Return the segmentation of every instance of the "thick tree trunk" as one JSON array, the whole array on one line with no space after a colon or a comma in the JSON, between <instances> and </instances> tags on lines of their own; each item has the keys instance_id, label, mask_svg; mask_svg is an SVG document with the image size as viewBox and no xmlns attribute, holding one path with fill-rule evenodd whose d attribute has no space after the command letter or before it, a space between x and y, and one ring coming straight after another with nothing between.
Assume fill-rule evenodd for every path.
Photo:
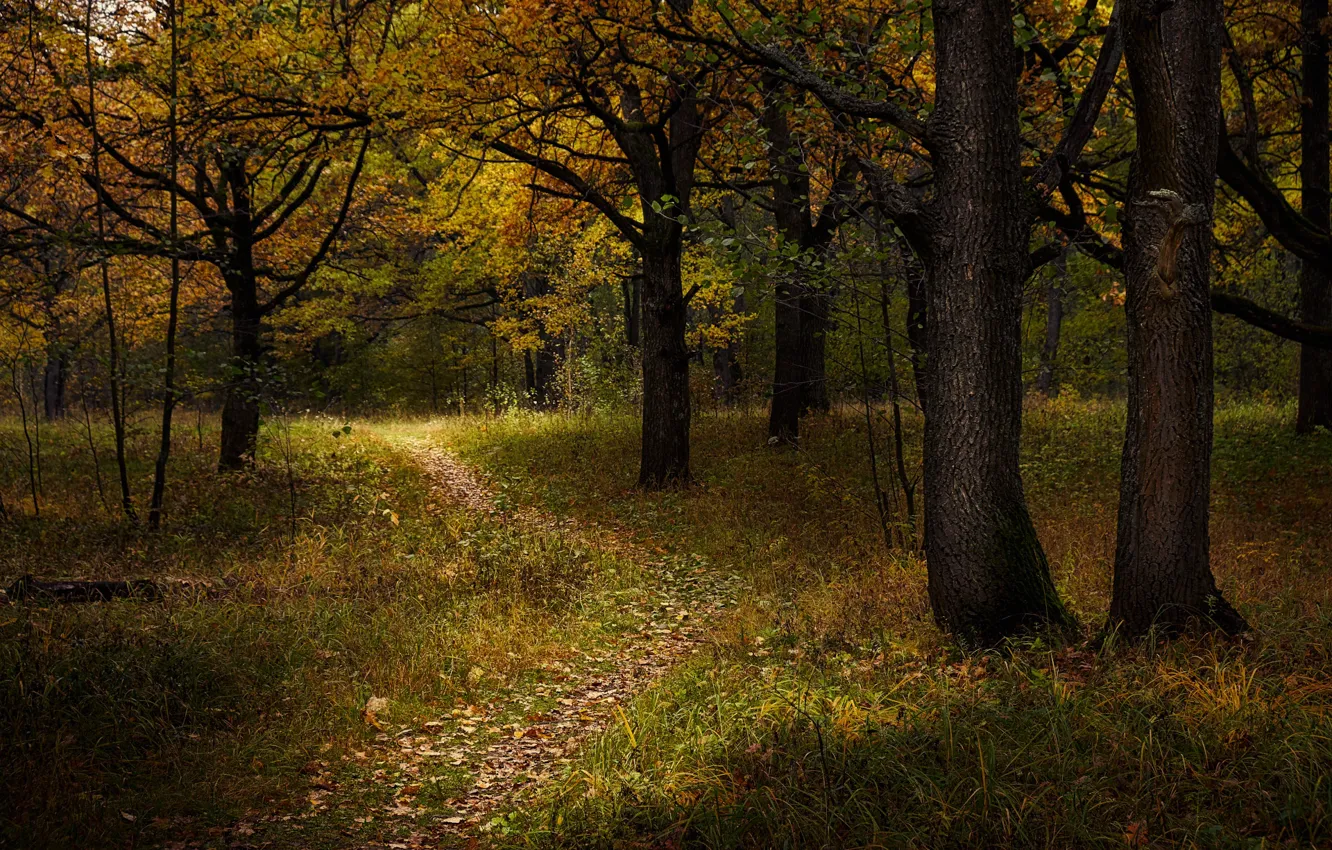
<instances>
[{"instance_id":1,"label":"thick tree trunk","mask_svg":"<svg viewBox=\"0 0 1332 850\"><path fill-rule=\"evenodd\" d=\"M1067 281L1067 252L1061 254L1056 262L1056 276L1048 285L1046 295L1047 309L1046 335L1041 354L1040 367L1036 382L1036 389L1048 398L1057 397L1059 390L1055 377L1055 369L1062 328L1064 287Z\"/></svg>"},{"instance_id":2,"label":"thick tree trunk","mask_svg":"<svg viewBox=\"0 0 1332 850\"><path fill-rule=\"evenodd\" d=\"M778 178L772 187L775 222L784 244L799 250L776 282L775 349L773 396L769 424L769 440L775 444L796 445L799 435L799 418L812 410L828 410L829 404L826 381L826 344L831 294L820 284L838 217L831 212L840 209L837 186L815 222L810 197L810 177L799 137L791 132L785 110L789 104L781 99L781 85L773 78L766 82L763 125L767 134L769 168ZM839 172L838 184L851 178Z\"/></svg>"},{"instance_id":3,"label":"thick tree trunk","mask_svg":"<svg viewBox=\"0 0 1332 850\"><path fill-rule=\"evenodd\" d=\"M965 642L987 646L1030 626L1067 624L1070 618L1058 597L1028 512L1019 473L1021 409L1020 338L1021 287L1028 273L1028 219L1022 206L1016 68L1013 53L1012 8L1007 0L936 0L937 99L929 130L935 155L937 232L930 266L928 341L929 414L925 426L925 522L930 601L938 622Z\"/></svg>"},{"instance_id":4,"label":"thick tree trunk","mask_svg":"<svg viewBox=\"0 0 1332 850\"><path fill-rule=\"evenodd\" d=\"M1122 461L1117 547L1110 621L1131 638L1158 628L1171 633L1194 621L1209 621L1230 632L1244 629L1245 622L1221 596L1210 569L1208 533L1213 400L1210 292L1211 208L1213 202L1220 108L1221 6L1213 0L1181 0L1159 18L1151 0L1133 0L1125 17L1125 54L1135 101L1137 148L1131 169L1124 223L1127 328L1129 365L1128 418Z\"/></svg>"},{"instance_id":5,"label":"thick tree trunk","mask_svg":"<svg viewBox=\"0 0 1332 850\"><path fill-rule=\"evenodd\" d=\"M226 396L222 413L219 461L219 471L234 470L253 466L260 425L260 407L258 373L262 359L261 318L255 288L242 282L232 289L232 353L235 376Z\"/></svg>"},{"instance_id":6,"label":"thick tree trunk","mask_svg":"<svg viewBox=\"0 0 1332 850\"><path fill-rule=\"evenodd\" d=\"M681 288L681 261L679 240L662 250L645 252L642 297L643 423L639 486L652 489L688 482L690 475L689 459L690 403L688 372L689 352L685 344L686 307Z\"/></svg>"},{"instance_id":7,"label":"thick tree trunk","mask_svg":"<svg viewBox=\"0 0 1332 850\"><path fill-rule=\"evenodd\" d=\"M1301 7L1302 48L1301 151L1301 203L1303 216L1325 231L1329 228L1329 119L1329 40L1324 27L1329 11L1328 0L1303 0ZM1297 433L1309 433L1319 426L1332 430L1332 350L1301 346ZM1332 270L1306 261L1302 265L1300 284L1302 321L1313 326L1332 326Z\"/></svg>"}]
</instances>

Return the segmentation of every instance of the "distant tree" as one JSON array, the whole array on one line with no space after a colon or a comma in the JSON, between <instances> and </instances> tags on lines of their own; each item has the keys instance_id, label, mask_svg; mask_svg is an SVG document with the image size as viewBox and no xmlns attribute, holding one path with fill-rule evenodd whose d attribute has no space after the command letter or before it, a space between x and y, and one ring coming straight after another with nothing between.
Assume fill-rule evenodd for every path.
<instances>
[{"instance_id":1,"label":"distant tree","mask_svg":"<svg viewBox=\"0 0 1332 850\"><path fill-rule=\"evenodd\" d=\"M788 247L787 259L774 281L774 366L768 437L782 444L797 444L799 437L799 418L810 409L828 409L825 356L831 294L820 270L827 265L829 251L839 225L847 215L857 187L858 163L854 155L844 151L835 181L817 215L813 211L813 188L807 141L801 132L793 130L789 118L791 103L784 84L770 77L765 89L761 118L769 160L772 214L784 245Z\"/></svg>"},{"instance_id":2,"label":"distant tree","mask_svg":"<svg viewBox=\"0 0 1332 850\"><path fill-rule=\"evenodd\" d=\"M45 91L37 102L11 104L12 111L31 115L30 122L65 142L98 151L99 169L86 168L81 177L110 222L99 235L62 231L58 222L38 222L47 239L90 243L105 255L136 255L206 263L215 269L228 294L233 361L222 421L219 468L237 468L252 460L258 433L266 319L300 292L330 255L349 218L372 136L376 104L392 98L390 86L356 86L352 69L385 56L391 29L384 24L394 13L392 3L368 0L318 9L299 5L262 7L260 12L213 0L199 0L181 37L186 55L179 97L169 97L170 38L140 39L139 32L162 31L170 11L149 6L132 10L95 8L81 27L98 47L89 53L90 68L68 67L66 12L58 0L30 0L34 25L27 36L46 78L87 84L68 88L62 101ZM14 203L0 203L8 227L33 226L32 215ZM102 115L90 106L89 92L125 107ZM168 208L183 206L180 233L173 239ZM171 146L172 126L179 130L178 145ZM235 48L228 51L214 49L224 41ZM328 73L311 74L310 67L323 67ZM307 62L291 61L294 50Z\"/></svg>"},{"instance_id":3,"label":"distant tree","mask_svg":"<svg viewBox=\"0 0 1332 850\"><path fill-rule=\"evenodd\" d=\"M642 441L639 484L650 489L689 481L691 403L688 382L687 308L693 294L682 291L682 256L699 152L712 119L707 85L719 76L715 63L670 43L658 32L666 19L688 18L694 12L689 1L666 5L628 0L592 8L570 3L525 3L507 6L500 15L480 8L459 16L456 86L444 101L467 106L467 117L455 120L489 150L538 170L544 178L532 184L540 192L587 202L613 223L642 259L640 325L643 379ZM623 202L627 191L637 196L637 215Z\"/></svg>"}]
</instances>

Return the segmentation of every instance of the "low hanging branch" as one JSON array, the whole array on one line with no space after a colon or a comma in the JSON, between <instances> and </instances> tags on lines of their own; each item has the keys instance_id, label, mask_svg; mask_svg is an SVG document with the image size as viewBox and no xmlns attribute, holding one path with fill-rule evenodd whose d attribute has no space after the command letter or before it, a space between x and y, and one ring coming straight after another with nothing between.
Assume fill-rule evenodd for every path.
<instances>
[{"instance_id":1,"label":"low hanging branch","mask_svg":"<svg viewBox=\"0 0 1332 850\"><path fill-rule=\"evenodd\" d=\"M1215 312L1233 316L1281 337L1301 344L1323 349L1332 349L1332 327L1310 325L1270 310L1248 299L1217 290L1211 293L1211 305Z\"/></svg>"}]
</instances>

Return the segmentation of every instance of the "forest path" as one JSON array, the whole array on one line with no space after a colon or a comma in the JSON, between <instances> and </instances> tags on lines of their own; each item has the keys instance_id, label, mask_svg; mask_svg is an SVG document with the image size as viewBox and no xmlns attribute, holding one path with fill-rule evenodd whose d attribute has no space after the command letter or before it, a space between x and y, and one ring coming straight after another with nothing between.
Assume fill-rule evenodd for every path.
<instances>
[{"instance_id":1,"label":"forest path","mask_svg":"<svg viewBox=\"0 0 1332 850\"><path fill-rule=\"evenodd\" d=\"M583 653L563 665L557 681L516 690L500 705L488 705L451 734L433 734L428 731L454 725L456 716L426 724L425 734L381 735L378 744L409 778L412 766L445 757L455 768L465 766L472 776L471 788L446 803L455 812L452 817L434 819L434 833L467 835L488 829L489 814L567 766L582 743L618 719L624 705L704 644L723 610L735 604L740 578L681 559L669 559L636 543L622 531L524 506L500 510L496 491L482 474L445 449L417 437L393 440L427 473L438 496L525 532L561 535L578 546L640 566L651 579L646 594L623 611L637 620L637 628L622 635L613 647ZM387 814L418 815L429 813L401 794ZM419 833L411 841L386 844L393 849L432 845ZM483 726L490 736L475 735L475 728ZM510 721L501 727L494 725L501 716ZM533 711L537 703L555 707Z\"/></svg>"}]
</instances>

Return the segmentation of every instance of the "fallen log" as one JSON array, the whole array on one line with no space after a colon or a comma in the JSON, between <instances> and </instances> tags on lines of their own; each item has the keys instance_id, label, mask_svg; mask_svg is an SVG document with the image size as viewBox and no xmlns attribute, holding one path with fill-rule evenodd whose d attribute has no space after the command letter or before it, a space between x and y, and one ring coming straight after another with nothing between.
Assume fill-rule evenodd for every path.
<instances>
[{"instance_id":1,"label":"fallen log","mask_svg":"<svg viewBox=\"0 0 1332 850\"><path fill-rule=\"evenodd\" d=\"M31 575L24 575L11 584L5 591L10 603L30 599L69 603L108 601L114 598L130 598L153 600L161 597L161 590L155 582L145 579L125 581L38 580Z\"/></svg>"}]
</instances>

